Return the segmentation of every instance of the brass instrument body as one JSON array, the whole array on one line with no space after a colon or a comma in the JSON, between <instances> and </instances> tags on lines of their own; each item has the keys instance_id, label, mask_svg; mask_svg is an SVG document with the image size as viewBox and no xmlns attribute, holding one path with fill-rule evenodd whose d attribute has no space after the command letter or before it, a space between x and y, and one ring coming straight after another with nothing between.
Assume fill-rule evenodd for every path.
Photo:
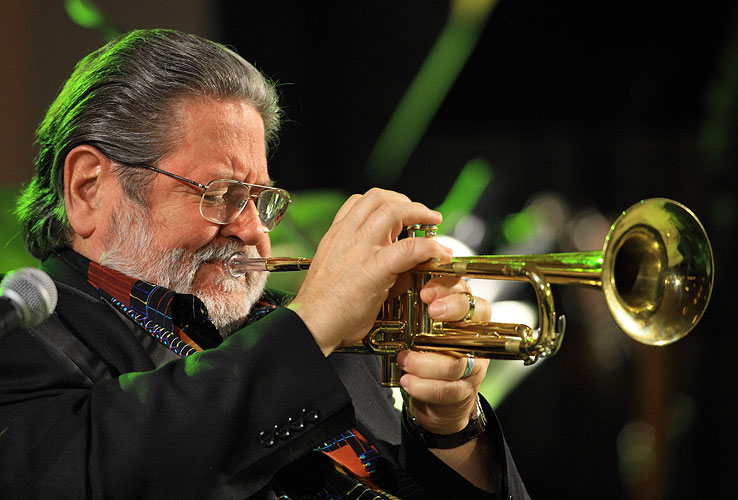
<instances>
[{"instance_id":1,"label":"brass instrument body","mask_svg":"<svg viewBox=\"0 0 738 500\"><path fill-rule=\"evenodd\" d=\"M520 359L527 365L554 354L562 344L566 318L556 316L550 284L581 286L602 290L611 315L622 330L637 341L651 345L664 345L677 341L691 331L701 318L708 304L712 289L714 264L711 246L702 225L690 210L677 202L662 198L654 198L637 203L622 213L612 225L601 251L525 255L453 257L448 263L426 262L413 268L414 284L407 292L386 302L374 326L360 344L341 347L339 351L381 355L383 367L383 386L398 386L401 373L396 361L397 353L407 349L447 352L499 359ZM430 278L446 275L468 278L526 281L533 287L538 300L539 324L535 330L528 325L471 321L439 322L429 319L426 305L419 298L420 289ZM233 255L233 262L225 263L234 275L248 271L306 270L311 259L276 258L266 259L244 259ZM408 227L408 234L413 238L416 231L425 231L425 237L435 236L435 226L415 226Z\"/></svg>"},{"instance_id":2,"label":"brass instrument body","mask_svg":"<svg viewBox=\"0 0 738 500\"><path fill-rule=\"evenodd\" d=\"M466 321L442 322L433 320L429 317L426 304L420 300L419 293L425 283L431 278L445 275L468 276L458 273L459 267L454 270L452 261L447 265L429 265L434 269L418 268L412 270L414 284L408 291L398 297L386 301L380 314L373 327L359 345L338 348L338 352L370 353L382 356L382 385L390 387L399 386L400 371L396 361L397 354L403 350L438 351L447 353L470 354L480 357L500 359L521 360L527 365L535 363L539 358L551 356L558 350L563 339L565 320L563 316L556 318L553 295L549 284L542 273L531 264L497 264L495 268L509 279L529 281L536 293L539 311L539 328L535 330L526 325L494 322ZM477 276L493 280L493 275L488 273Z\"/></svg>"}]
</instances>

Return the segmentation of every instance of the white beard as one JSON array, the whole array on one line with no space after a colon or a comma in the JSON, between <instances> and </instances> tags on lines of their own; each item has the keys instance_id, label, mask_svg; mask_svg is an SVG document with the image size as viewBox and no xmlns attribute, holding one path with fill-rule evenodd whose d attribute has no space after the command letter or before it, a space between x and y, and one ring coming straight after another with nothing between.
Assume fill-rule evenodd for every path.
<instances>
[{"instance_id":1,"label":"white beard","mask_svg":"<svg viewBox=\"0 0 738 500\"><path fill-rule=\"evenodd\" d=\"M127 201L124 207L116 207L112 215L113 222L106 238L106 250L100 258L100 264L134 278L150 282L172 290L178 293L193 294L203 301L214 324L225 339L243 323L252 307L262 294L269 273L248 273L241 279L225 275L218 276L215 283L198 283L197 272L201 265L209 261L222 261L237 251L252 257L259 257L255 247L245 247L235 240L228 240L221 247L211 243L193 253L183 248L164 250L157 249L153 241L150 221L147 211L135 202Z\"/></svg>"}]
</instances>

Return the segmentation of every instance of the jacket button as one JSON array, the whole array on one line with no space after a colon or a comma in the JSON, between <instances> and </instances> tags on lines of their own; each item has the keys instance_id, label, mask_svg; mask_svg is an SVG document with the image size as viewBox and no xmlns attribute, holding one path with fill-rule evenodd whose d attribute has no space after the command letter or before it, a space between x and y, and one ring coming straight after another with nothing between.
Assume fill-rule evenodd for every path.
<instances>
[{"instance_id":1,"label":"jacket button","mask_svg":"<svg viewBox=\"0 0 738 500\"><path fill-rule=\"evenodd\" d=\"M305 420L310 423L315 423L319 421L320 419L320 415L318 411L314 409L305 409L301 412Z\"/></svg>"},{"instance_id":2,"label":"jacket button","mask_svg":"<svg viewBox=\"0 0 738 500\"><path fill-rule=\"evenodd\" d=\"M292 429L296 431L300 431L304 429L305 428L305 424L302 418L290 417L288 419L288 424L291 428Z\"/></svg>"},{"instance_id":3,"label":"jacket button","mask_svg":"<svg viewBox=\"0 0 738 500\"><path fill-rule=\"evenodd\" d=\"M276 441L275 436L271 433L262 431L259 435L260 444L265 447L271 447L275 445Z\"/></svg>"},{"instance_id":4,"label":"jacket button","mask_svg":"<svg viewBox=\"0 0 738 500\"><path fill-rule=\"evenodd\" d=\"M285 425L280 428L276 430L276 436L281 439L285 440L289 438L291 436L291 432L289 426Z\"/></svg>"}]
</instances>

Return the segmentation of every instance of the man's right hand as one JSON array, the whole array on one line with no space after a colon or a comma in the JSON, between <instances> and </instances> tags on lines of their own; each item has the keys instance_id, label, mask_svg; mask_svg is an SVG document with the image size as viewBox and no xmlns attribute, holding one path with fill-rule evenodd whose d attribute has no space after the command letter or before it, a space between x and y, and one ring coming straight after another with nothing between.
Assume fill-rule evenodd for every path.
<instances>
[{"instance_id":1,"label":"man's right hand","mask_svg":"<svg viewBox=\"0 0 738 500\"><path fill-rule=\"evenodd\" d=\"M451 251L431 238L410 238L396 240L404 227L415 224L439 225L442 219L441 214L398 193L374 188L362 195L352 195L339 210L330 228L321 241L299 292L289 307L299 315L313 335L318 345L326 356L340 345L351 345L362 339L373 325L392 288L408 288L409 280L398 279L402 274L423 262L434 258L446 263L451 257Z\"/></svg>"}]
</instances>

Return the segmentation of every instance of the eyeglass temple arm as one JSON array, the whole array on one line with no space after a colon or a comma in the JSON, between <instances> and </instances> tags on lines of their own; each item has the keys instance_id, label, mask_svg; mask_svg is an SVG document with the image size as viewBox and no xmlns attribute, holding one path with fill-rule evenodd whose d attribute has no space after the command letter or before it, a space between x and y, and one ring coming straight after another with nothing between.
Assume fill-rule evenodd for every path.
<instances>
[{"instance_id":1,"label":"eyeglass temple arm","mask_svg":"<svg viewBox=\"0 0 738 500\"><path fill-rule=\"evenodd\" d=\"M185 182L200 188L203 189L207 189L207 186L197 182L177 175L170 172L165 171L152 166L146 165L133 165L136 167L148 169L171 177Z\"/></svg>"}]
</instances>

